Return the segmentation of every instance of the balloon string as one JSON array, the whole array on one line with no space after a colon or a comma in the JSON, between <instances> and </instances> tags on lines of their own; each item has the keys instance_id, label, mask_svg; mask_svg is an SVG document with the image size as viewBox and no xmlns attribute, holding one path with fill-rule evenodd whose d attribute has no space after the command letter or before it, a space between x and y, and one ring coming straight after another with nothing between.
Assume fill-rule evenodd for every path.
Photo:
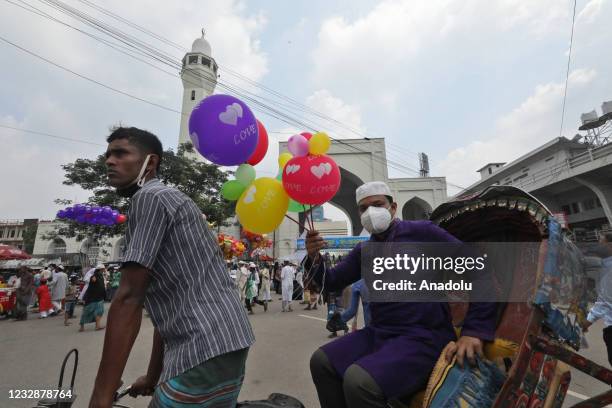
<instances>
[{"instance_id":1,"label":"balloon string","mask_svg":"<svg viewBox=\"0 0 612 408\"><path fill-rule=\"evenodd\" d=\"M297 224L301 226L300 222L289 216L290 215L285 214L285 217ZM309 231L310 233L310 230L304 226L304 227L308 233Z\"/></svg>"}]
</instances>

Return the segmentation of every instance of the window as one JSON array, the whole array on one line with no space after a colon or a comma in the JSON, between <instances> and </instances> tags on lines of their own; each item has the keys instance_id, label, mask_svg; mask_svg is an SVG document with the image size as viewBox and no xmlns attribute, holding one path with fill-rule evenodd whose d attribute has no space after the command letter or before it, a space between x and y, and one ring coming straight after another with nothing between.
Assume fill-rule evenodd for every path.
<instances>
[{"instance_id":1,"label":"window","mask_svg":"<svg viewBox=\"0 0 612 408\"><path fill-rule=\"evenodd\" d=\"M527 173L529 170L529 168L523 168L522 171L523 173Z\"/></svg>"},{"instance_id":2,"label":"window","mask_svg":"<svg viewBox=\"0 0 612 408\"><path fill-rule=\"evenodd\" d=\"M0 238L1 240L4 236L4 230L0 230Z\"/></svg>"},{"instance_id":3,"label":"window","mask_svg":"<svg viewBox=\"0 0 612 408\"><path fill-rule=\"evenodd\" d=\"M487 173L492 174L492 170L489 166L488 171L489 172Z\"/></svg>"},{"instance_id":4,"label":"window","mask_svg":"<svg viewBox=\"0 0 612 408\"><path fill-rule=\"evenodd\" d=\"M66 244L64 240L60 238L55 238L52 242L49 249L49 253L54 254L65 254L66 252Z\"/></svg>"},{"instance_id":5,"label":"window","mask_svg":"<svg viewBox=\"0 0 612 408\"><path fill-rule=\"evenodd\" d=\"M210 59L203 57L202 58L202 65L209 66L210 68L211 61Z\"/></svg>"},{"instance_id":6,"label":"window","mask_svg":"<svg viewBox=\"0 0 612 408\"><path fill-rule=\"evenodd\" d=\"M198 62L198 56L189 56L188 63L191 64L197 64Z\"/></svg>"},{"instance_id":7,"label":"window","mask_svg":"<svg viewBox=\"0 0 612 408\"><path fill-rule=\"evenodd\" d=\"M523 174L513 179L513 181L517 181L524 178L528 176L527 174Z\"/></svg>"},{"instance_id":8,"label":"window","mask_svg":"<svg viewBox=\"0 0 612 408\"><path fill-rule=\"evenodd\" d=\"M565 205L561 206L562 213L563 212L568 215L571 214L572 214L571 209L569 205Z\"/></svg>"},{"instance_id":9,"label":"window","mask_svg":"<svg viewBox=\"0 0 612 408\"><path fill-rule=\"evenodd\" d=\"M578 203L571 203L572 212L575 213L579 213L580 211L580 209Z\"/></svg>"},{"instance_id":10,"label":"window","mask_svg":"<svg viewBox=\"0 0 612 408\"><path fill-rule=\"evenodd\" d=\"M591 198L584 201L583 202L583 207L585 211L595 209L595 199L593 198Z\"/></svg>"},{"instance_id":11,"label":"window","mask_svg":"<svg viewBox=\"0 0 612 408\"><path fill-rule=\"evenodd\" d=\"M11 230L10 234L10 238L14 238L15 236L16 231L15 230Z\"/></svg>"},{"instance_id":12,"label":"window","mask_svg":"<svg viewBox=\"0 0 612 408\"><path fill-rule=\"evenodd\" d=\"M195 99L195 90L192 90L191 93L191 100L194 101Z\"/></svg>"},{"instance_id":13,"label":"window","mask_svg":"<svg viewBox=\"0 0 612 408\"><path fill-rule=\"evenodd\" d=\"M218 67L216 63L213 63L213 71L216 73L218 69Z\"/></svg>"},{"instance_id":14,"label":"window","mask_svg":"<svg viewBox=\"0 0 612 408\"><path fill-rule=\"evenodd\" d=\"M82 245L81 249L81 253L86 253L89 260L93 263L97 262L98 257L100 248L98 243L95 241L86 240Z\"/></svg>"}]
</instances>

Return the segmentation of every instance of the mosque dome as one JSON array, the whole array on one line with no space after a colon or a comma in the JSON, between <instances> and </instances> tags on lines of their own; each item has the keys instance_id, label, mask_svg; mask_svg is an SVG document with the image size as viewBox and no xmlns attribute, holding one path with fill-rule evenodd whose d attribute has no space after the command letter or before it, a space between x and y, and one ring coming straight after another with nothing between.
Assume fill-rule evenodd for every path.
<instances>
[{"instance_id":1,"label":"mosque dome","mask_svg":"<svg viewBox=\"0 0 612 408\"><path fill-rule=\"evenodd\" d=\"M211 47L208 41L204 38L205 36L205 32L206 31L202 30L202 36L194 41L192 45L192 53L201 53L207 56L211 56Z\"/></svg>"}]
</instances>

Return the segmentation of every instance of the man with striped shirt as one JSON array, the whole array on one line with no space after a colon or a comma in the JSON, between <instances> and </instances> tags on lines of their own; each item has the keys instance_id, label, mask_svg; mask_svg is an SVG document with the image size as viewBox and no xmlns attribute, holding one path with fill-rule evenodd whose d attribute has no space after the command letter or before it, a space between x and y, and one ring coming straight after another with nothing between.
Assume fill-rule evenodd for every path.
<instances>
[{"instance_id":1,"label":"man with striped shirt","mask_svg":"<svg viewBox=\"0 0 612 408\"><path fill-rule=\"evenodd\" d=\"M151 133L135 128L118 128L107 138L106 164L109 184L117 189L119 195L131 198L126 235L126 249L121 270L121 280L109 311L103 353L89 407L111 407L113 395L120 384L121 376L140 327L143 305L147 310L155 327L151 357L147 374L139 378L132 386L132 396L154 394L150 407L178 407L187 404L196 407L234 407L242 384L248 349L255 341L247 316L228 274L215 237L208 227L195 203L184 194L161 183L156 177L163 152L161 142Z\"/></svg>"}]
</instances>

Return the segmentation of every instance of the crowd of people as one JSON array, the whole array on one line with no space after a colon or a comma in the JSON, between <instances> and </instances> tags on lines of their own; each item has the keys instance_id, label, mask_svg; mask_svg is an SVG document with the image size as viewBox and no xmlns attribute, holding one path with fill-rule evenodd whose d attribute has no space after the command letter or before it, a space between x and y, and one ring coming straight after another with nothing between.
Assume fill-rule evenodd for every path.
<instances>
[{"instance_id":1,"label":"crowd of people","mask_svg":"<svg viewBox=\"0 0 612 408\"><path fill-rule=\"evenodd\" d=\"M15 321L22 321L27 320L30 313L37 312L40 319L63 315L65 327L71 325L70 319L76 318L75 309L77 303L82 303L83 307L79 324L79 331L84 331L85 325L91 323L95 323L95 330L101 330L105 328L100 322L104 312L104 302L111 300L119 285L121 271L112 267L108 268L101 263L94 267L86 268L82 274L72 273L69 277L62 264L50 264L42 269L32 269L26 266L21 266L16 273L10 277L6 283L7 287L14 289L15 293L15 304L12 316Z\"/></svg>"},{"instance_id":2,"label":"crowd of people","mask_svg":"<svg viewBox=\"0 0 612 408\"><path fill-rule=\"evenodd\" d=\"M271 292L281 295L281 312L293 312L293 302L297 302L303 306L303 310L318 310L318 305L323 304L327 305L327 321L326 328L330 333L329 338L337 337L338 332L349 333L348 323L353 320L352 329L357 329L358 312L360 300L362 306L364 323L367 327L370 320L368 295L365 283L362 279L341 291L333 292L327 291L317 285L313 280L308 278L301 263L293 263L288 260L276 262L233 261L228 264L230 277L235 280L239 295L250 315L255 314L254 307L258 305L263 306L264 313L268 311L268 303L272 301ZM322 256L329 268L343 260L341 256L337 258L326 253Z\"/></svg>"}]
</instances>

